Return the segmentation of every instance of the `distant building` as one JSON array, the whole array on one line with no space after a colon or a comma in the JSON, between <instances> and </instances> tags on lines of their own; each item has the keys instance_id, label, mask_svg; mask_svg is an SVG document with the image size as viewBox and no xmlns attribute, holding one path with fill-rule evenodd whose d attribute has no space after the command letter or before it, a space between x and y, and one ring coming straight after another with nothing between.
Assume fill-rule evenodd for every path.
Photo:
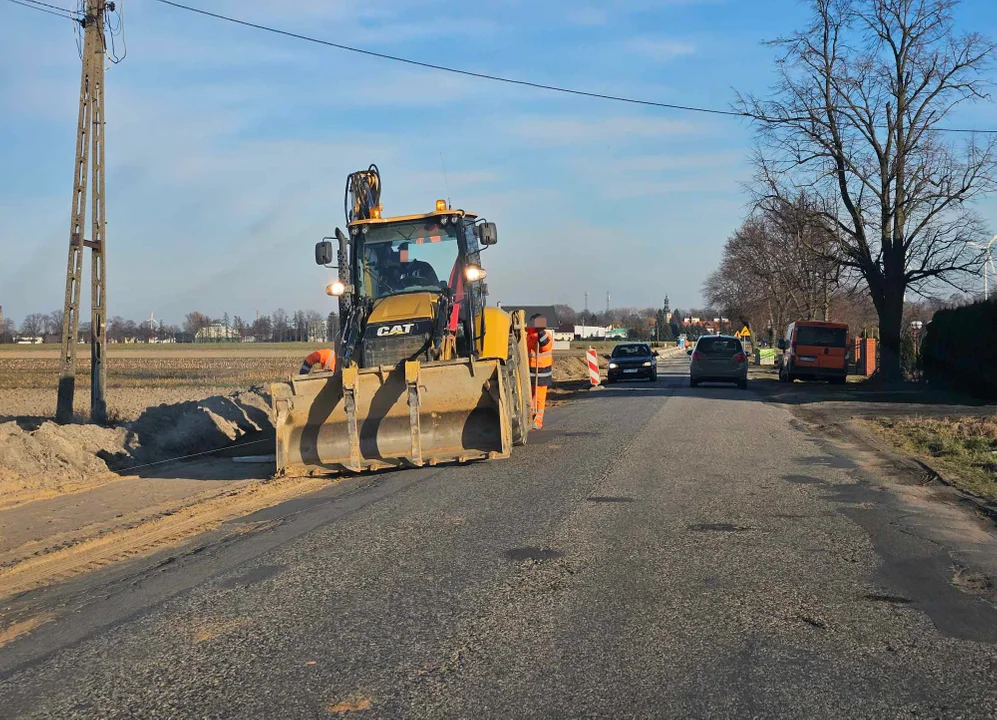
<instances>
[{"instance_id":1,"label":"distant building","mask_svg":"<svg viewBox=\"0 0 997 720\"><path fill-rule=\"evenodd\" d=\"M43 344L44 338L40 336L16 336L14 340L16 344Z\"/></svg>"},{"instance_id":2,"label":"distant building","mask_svg":"<svg viewBox=\"0 0 997 720\"><path fill-rule=\"evenodd\" d=\"M239 333L230 327L226 327L223 323L214 323L200 329L196 334L195 341L199 342L212 341L230 341L239 339Z\"/></svg>"},{"instance_id":3,"label":"distant building","mask_svg":"<svg viewBox=\"0 0 997 720\"><path fill-rule=\"evenodd\" d=\"M609 328L598 326L576 325L574 327L574 337L577 339L605 339Z\"/></svg>"}]
</instances>

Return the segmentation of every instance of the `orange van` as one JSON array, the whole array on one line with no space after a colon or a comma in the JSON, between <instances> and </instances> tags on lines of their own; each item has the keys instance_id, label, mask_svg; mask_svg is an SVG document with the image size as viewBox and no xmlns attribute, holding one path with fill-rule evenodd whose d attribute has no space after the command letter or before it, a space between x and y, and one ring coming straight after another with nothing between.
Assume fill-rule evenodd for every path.
<instances>
[{"instance_id":1,"label":"orange van","mask_svg":"<svg viewBox=\"0 0 997 720\"><path fill-rule=\"evenodd\" d=\"M815 321L797 321L789 325L785 339L779 341L778 345L784 352L780 369L779 380L785 382L792 382L796 379L825 379L834 384L844 384L848 370L848 326L844 324Z\"/></svg>"}]
</instances>

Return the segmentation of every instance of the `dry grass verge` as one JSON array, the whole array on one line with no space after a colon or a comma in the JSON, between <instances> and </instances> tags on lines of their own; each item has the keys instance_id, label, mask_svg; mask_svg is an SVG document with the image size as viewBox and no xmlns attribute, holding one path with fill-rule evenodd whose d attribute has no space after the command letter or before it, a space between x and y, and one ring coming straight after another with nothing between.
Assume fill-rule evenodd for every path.
<instances>
[{"instance_id":1,"label":"dry grass verge","mask_svg":"<svg viewBox=\"0 0 997 720\"><path fill-rule=\"evenodd\" d=\"M983 416L930 418L917 416L896 419L886 418L868 422L869 426L896 447L927 462L945 474L946 478L959 487L992 501L997 499L997 415Z\"/></svg>"}]
</instances>

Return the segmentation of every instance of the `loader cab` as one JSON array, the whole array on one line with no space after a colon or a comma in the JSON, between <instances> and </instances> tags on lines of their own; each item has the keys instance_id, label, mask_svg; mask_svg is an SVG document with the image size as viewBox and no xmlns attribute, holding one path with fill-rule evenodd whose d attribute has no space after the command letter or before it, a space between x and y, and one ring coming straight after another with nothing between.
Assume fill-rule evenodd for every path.
<instances>
[{"instance_id":1,"label":"loader cab","mask_svg":"<svg viewBox=\"0 0 997 720\"><path fill-rule=\"evenodd\" d=\"M439 352L437 339L446 334L452 334L456 355L469 357L484 331L472 325L473 319L480 318L485 303L484 272L480 270L480 248L475 230L475 216L448 209L427 215L359 221L350 224L350 273L354 303L367 308L365 327L359 345L361 366L392 365L411 358L429 362Z\"/></svg>"},{"instance_id":2,"label":"loader cab","mask_svg":"<svg viewBox=\"0 0 997 720\"><path fill-rule=\"evenodd\" d=\"M469 264L480 268L480 250L474 230L473 217L455 213L375 222L361 222L351 225L351 274L357 296L375 301L395 295L424 292L437 294L450 291L458 301L463 299L464 290L468 285L480 287L480 279L468 282L465 272Z\"/></svg>"}]
</instances>

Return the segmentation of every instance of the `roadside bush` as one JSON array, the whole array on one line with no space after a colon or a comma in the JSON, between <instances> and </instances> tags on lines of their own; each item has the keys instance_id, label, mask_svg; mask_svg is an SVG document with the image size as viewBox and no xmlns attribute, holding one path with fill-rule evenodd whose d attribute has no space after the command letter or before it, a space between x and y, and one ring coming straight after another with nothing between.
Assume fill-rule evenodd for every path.
<instances>
[{"instance_id":1,"label":"roadside bush","mask_svg":"<svg viewBox=\"0 0 997 720\"><path fill-rule=\"evenodd\" d=\"M997 399L997 327L997 299L965 306L937 311L928 326L921 349L921 364L925 379L929 384L954 389L982 398Z\"/></svg>"},{"instance_id":2,"label":"roadside bush","mask_svg":"<svg viewBox=\"0 0 997 720\"><path fill-rule=\"evenodd\" d=\"M949 437L938 437L929 441L926 446L928 450L933 456L938 457L960 454L961 447L960 444Z\"/></svg>"},{"instance_id":3,"label":"roadside bush","mask_svg":"<svg viewBox=\"0 0 997 720\"><path fill-rule=\"evenodd\" d=\"M901 368L904 378L910 381L918 381L920 377L917 352L913 336L909 332L905 332L902 336L901 341Z\"/></svg>"},{"instance_id":4,"label":"roadside bush","mask_svg":"<svg viewBox=\"0 0 997 720\"><path fill-rule=\"evenodd\" d=\"M988 452L990 449L990 441L986 438L975 436L977 437L970 437L963 440L963 445L968 452L975 453L979 453Z\"/></svg>"}]
</instances>

